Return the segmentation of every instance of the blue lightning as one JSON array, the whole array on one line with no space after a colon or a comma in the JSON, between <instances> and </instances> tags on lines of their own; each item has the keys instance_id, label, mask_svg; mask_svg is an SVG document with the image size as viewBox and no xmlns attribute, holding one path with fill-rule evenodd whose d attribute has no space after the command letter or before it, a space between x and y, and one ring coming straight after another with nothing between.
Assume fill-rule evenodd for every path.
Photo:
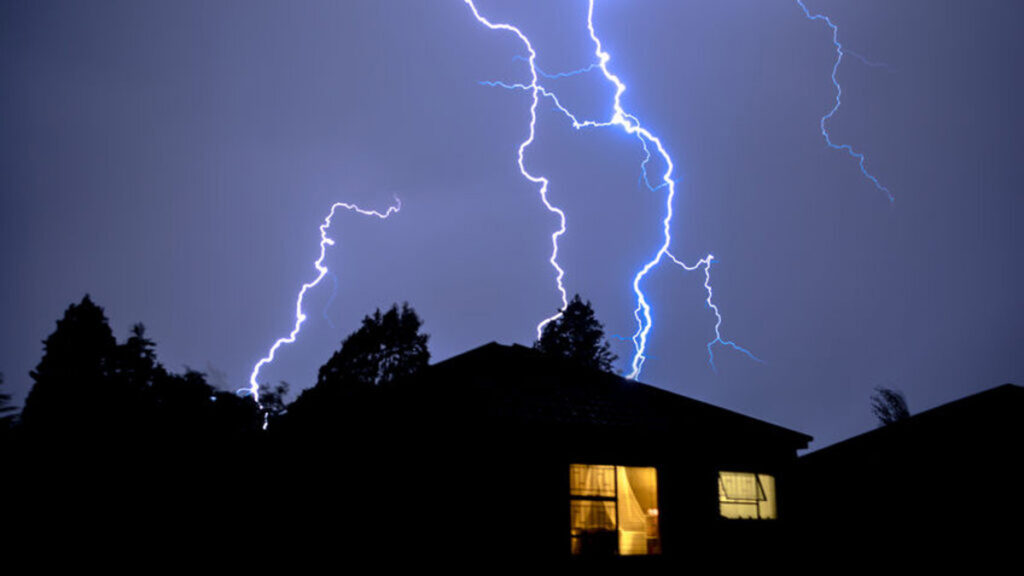
<instances>
[{"instance_id":1,"label":"blue lightning","mask_svg":"<svg viewBox=\"0 0 1024 576\"><path fill-rule=\"evenodd\" d=\"M523 87L531 93L530 119L528 136L518 147L518 166L523 177L535 184L540 185L539 194L543 203L548 211L557 215L560 223L559 228L551 235L552 251L549 262L556 272L556 286L561 298L561 307L558 313L540 322L537 327L538 340L542 334L544 326L560 317L568 302L567 293L563 284L564 272L558 262L559 239L566 231L566 217L564 212L550 202L547 195L549 182L545 177L532 175L526 168L524 158L526 149L534 142L536 130L537 110L541 95L546 93L540 86L538 80L539 74L536 65L536 53L529 40L519 29L509 24L501 23L495 24L480 14L473 0L465 0L477 21L491 30L501 30L513 33L520 39L530 55L526 60L530 68L531 82Z\"/></svg>"},{"instance_id":2,"label":"blue lightning","mask_svg":"<svg viewBox=\"0 0 1024 576\"><path fill-rule=\"evenodd\" d=\"M672 242L671 229L676 182L673 177L674 165L670 156L659 138L642 125L637 118L624 110L620 99L627 88L619 77L609 71L610 54L604 51L593 24L594 1L590 0L588 7L587 25L597 62L574 71L557 74L542 73L536 65L536 53L523 33L509 24L493 24L481 16L471 0L466 0L478 21L491 29L500 29L514 32L526 46L530 56L515 58L528 62L531 73L530 84L483 81L482 85L513 90L524 90L532 93L530 136L519 148L519 166L524 177L531 181L542 184L541 195L548 209L554 211L546 198L547 180L529 175L523 164L523 151L534 139L537 106L541 97L550 99L555 107L570 120L574 129L617 127L638 139L644 152L640 180L651 191L667 189L665 196L665 215L662 221L663 239L657 251L633 278L632 286L637 303L634 313L638 328L631 338L635 351L627 378L638 379L646 357L645 352L653 322L651 306L642 288L643 282L649 272L667 259L689 272L703 267L705 274L706 303L716 317L714 331L715 337L707 345L710 366L715 369L713 347L718 344L732 348L760 362L750 351L721 336L722 315L713 301L713 293L710 281L710 269L713 256L709 255L692 265L688 265L675 257L669 250ZM616 86L611 118L605 121L580 120L560 102L554 93L539 84L538 75L553 79L569 77L589 72L599 69L607 81ZM652 185L646 169L652 157L651 144L664 162L666 168L657 187ZM564 274L557 263L557 240L566 230L564 213L558 210L562 225L552 238L555 248L550 261L558 272L558 287L562 295L564 310L566 299L562 279ZM560 313L541 322L537 328L538 339L545 325L558 317Z\"/></svg>"},{"instance_id":3,"label":"blue lightning","mask_svg":"<svg viewBox=\"0 0 1024 576\"><path fill-rule=\"evenodd\" d=\"M867 171L865 165L866 159L864 154L855 151L849 144L834 144L825 124L836 114L841 104L842 89L837 79L837 72L844 55L851 52L844 49L838 38L838 29L828 16L820 14L812 15L802 0L795 0L809 20L823 20L832 31L833 43L836 49L837 57L833 66L831 76L832 82L836 89L836 95L835 104L829 112L821 118L820 123L821 132L828 146L833 149L847 152L850 156L858 160L860 170L865 177L872 182L876 189L886 194L891 204L895 199L890 190L879 182L877 178ZM876 64L859 57L869 65Z\"/></svg>"},{"instance_id":4,"label":"blue lightning","mask_svg":"<svg viewBox=\"0 0 1024 576\"><path fill-rule=\"evenodd\" d=\"M862 55L848 48L844 48L844 54L852 56L870 68L881 68L891 72L892 70L887 63L873 61Z\"/></svg>"},{"instance_id":5,"label":"blue lightning","mask_svg":"<svg viewBox=\"0 0 1024 576\"><path fill-rule=\"evenodd\" d=\"M357 213L366 216L374 216L383 220L401 210L401 200L396 196L395 205L389 206L385 212L363 209L353 204L340 202L333 204L328 214L319 228L320 233L319 256L313 264L318 273L313 280L302 285L297 297L295 308L295 321L292 329L288 336L280 338L274 342L266 356L258 361L253 368L249 381L249 388L244 388L240 391L251 395L262 411L262 406L259 401L259 391L258 376L262 367L273 362L277 351L281 346L294 343L307 317L303 311L303 301L306 294L309 290L317 286L329 271L324 263L327 247L335 244L334 240L327 235L327 231L330 227L336 212L341 209ZM264 413L264 430L267 426L267 415Z\"/></svg>"},{"instance_id":6,"label":"blue lightning","mask_svg":"<svg viewBox=\"0 0 1024 576\"><path fill-rule=\"evenodd\" d=\"M551 79L567 78L587 73L592 71L597 67L596 63L583 68L571 71L552 74L547 73L538 67L534 66L535 69L540 76ZM528 61L528 59L520 55L515 55L512 60L521 61Z\"/></svg>"},{"instance_id":7,"label":"blue lightning","mask_svg":"<svg viewBox=\"0 0 1024 576\"><path fill-rule=\"evenodd\" d=\"M674 263L687 271L692 271L702 267L704 271L705 278L704 285L707 296L705 302L706 306L714 313L716 320L714 328L715 338L707 343L708 357L708 363L712 370L717 373L717 368L715 364L713 346L719 344L729 347L744 354L752 360L762 363L760 359L748 350L732 341L723 339L721 332L721 325L723 321L719 308L713 301L713 291L710 278L710 269L715 256L710 254L693 265L688 265L677 259L670 253L666 253L667 257Z\"/></svg>"}]
</instances>

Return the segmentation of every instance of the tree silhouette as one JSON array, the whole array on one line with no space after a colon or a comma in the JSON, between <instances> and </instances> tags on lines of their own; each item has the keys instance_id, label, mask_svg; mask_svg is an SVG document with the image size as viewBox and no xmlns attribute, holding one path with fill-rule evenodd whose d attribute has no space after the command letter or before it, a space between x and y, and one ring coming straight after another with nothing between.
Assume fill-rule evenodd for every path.
<instances>
[{"instance_id":1,"label":"tree silhouette","mask_svg":"<svg viewBox=\"0 0 1024 576\"><path fill-rule=\"evenodd\" d=\"M871 397L872 412L878 420L880 426L888 425L910 417L910 413L903 393L897 390L883 387L875 387L875 393Z\"/></svg>"},{"instance_id":2,"label":"tree silhouette","mask_svg":"<svg viewBox=\"0 0 1024 576\"><path fill-rule=\"evenodd\" d=\"M345 338L340 347L320 369L317 383L299 394L272 426L275 430L286 435L295 434L309 438L325 439L342 429L352 430L367 425L371 417L367 411L379 396L379 386L405 376L409 376L426 367L429 361L428 335L419 333L422 322L414 311L406 303L400 308L395 304L383 315L379 309L372 315L364 317L360 328Z\"/></svg>"},{"instance_id":3,"label":"tree silhouette","mask_svg":"<svg viewBox=\"0 0 1024 576\"><path fill-rule=\"evenodd\" d=\"M181 375L169 373L157 360L154 342L148 338L141 323L134 325L126 341L118 345L103 311L86 295L80 303L71 305L57 324L57 328L44 342L45 350L42 360L31 374L34 384L26 399L21 421L23 429L30 435L79 442L102 441L98 446L125 449L157 438L171 442L232 440L260 429L260 418L255 404L232 393L217 391L207 383L202 373L190 370Z\"/></svg>"},{"instance_id":4,"label":"tree silhouette","mask_svg":"<svg viewBox=\"0 0 1024 576\"><path fill-rule=\"evenodd\" d=\"M285 400L289 390L289 386L287 382L281 381L278 385L271 387L261 387L260 394L260 403L263 407L264 412L271 421L277 418L286 412L287 408Z\"/></svg>"},{"instance_id":5,"label":"tree silhouette","mask_svg":"<svg viewBox=\"0 0 1024 576\"><path fill-rule=\"evenodd\" d=\"M44 342L44 355L37 367L30 374L35 382L26 398L21 422L27 430L43 430L54 431L90 425L98 417L105 417L109 409L108 386L116 366L117 348L116 342L102 309L86 295L79 304L73 304L66 310L62 319L57 321L57 328Z\"/></svg>"},{"instance_id":6,"label":"tree silhouette","mask_svg":"<svg viewBox=\"0 0 1024 576\"><path fill-rule=\"evenodd\" d=\"M585 304L577 293L562 312L560 317L546 325L539 340L535 341L534 348L546 353L569 359L581 365L609 372L613 371L613 363L617 358L610 350L604 335L603 326L595 317L589 300Z\"/></svg>"},{"instance_id":7,"label":"tree silhouette","mask_svg":"<svg viewBox=\"0 0 1024 576\"><path fill-rule=\"evenodd\" d=\"M0 391L0 437L6 431L10 429L13 425L17 410L11 403L11 395L7 393ZM4 380L3 373L0 373L0 390L2 390Z\"/></svg>"},{"instance_id":8,"label":"tree silhouette","mask_svg":"<svg viewBox=\"0 0 1024 576\"><path fill-rule=\"evenodd\" d=\"M243 397L231 392L217 390L207 382L202 372L187 368L184 374L162 374L153 384L150 395L156 411L156 433L165 440L178 444L200 442L215 445L220 442L233 443L247 435L259 433L262 423L262 417L256 404L248 397Z\"/></svg>"},{"instance_id":9,"label":"tree silhouette","mask_svg":"<svg viewBox=\"0 0 1024 576\"><path fill-rule=\"evenodd\" d=\"M390 382L399 378L413 374L429 363L428 335L419 333L422 322L413 309L405 302L399 310L396 303L383 315L378 308L373 315L364 317L361 327L344 340L341 347L319 370L317 386L329 387L338 386L348 388L367 388Z\"/></svg>"},{"instance_id":10,"label":"tree silhouette","mask_svg":"<svg viewBox=\"0 0 1024 576\"><path fill-rule=\"evenodd\" d=\"M156 360L155 343L145 336L145 326L141 323L136 323L131 330L131 335L123 344L118 347L116 371L118 378L136 388L150 388L162 378L166 377L167 373L163 366Z\"/></svg>"}]
</instances>

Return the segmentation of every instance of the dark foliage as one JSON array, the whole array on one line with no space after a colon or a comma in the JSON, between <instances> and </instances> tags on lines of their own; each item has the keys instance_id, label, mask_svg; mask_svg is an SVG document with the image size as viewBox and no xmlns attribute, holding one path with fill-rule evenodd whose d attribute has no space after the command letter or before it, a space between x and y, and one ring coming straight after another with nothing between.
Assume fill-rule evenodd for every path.
<instances>
[{"instance_id":1,"label":"dark foliage","mask_svg":"<svg viewBox=\"0 0 1024 576\"><path fill-rule=\"evenodd\" d=\"M317 384L304 391L287 408L287 413L278 419L276 430L286 436L298 434L308 439L315 438L321 440L357 430L365 431L373 419L368 408L375 405L381 386L403 377L410 376L425 368L429 363L428 335L420 333L422 322L414 310L404 303L400 309L397 304L382 314L378 309L373 315L364 317L361 327L346 338L339 349L320 369Z\"/></svg>"},{"instance_id":2,"label":"dark foliage","mask_svg":"<svg viewBox=\"0 0 1024 576\"><path fill-rule=\"evenodd\" d=\"M289 384L283 381L273 387L261 387L259 400L269 418L273 419L280 416L287 411L285 400L289 390Z\"/></svg>"},{"instance_id":3,"label":"dark foliage","mask_svg":"<svg viewBox=\"0 0 1024 576\"><path fill-rule=\"evenodd\" d=\"M613 371L613 363L617 358L610 350L604 335L603 326L595 317L590 301L584 302L577 293L566 307L561 316L545 326L540 339L533 346L542 352L562 357L584 366L608 372Z\"/></svg>"},{"instance_id":4,"label":"dark foliage","mask_svg":"<svg viewBox=\"0 0 1024 576\"><path fill-rule=\"evenodd\" d=\"M10 394L0 391L0 435L2 435L11 429L14 423L16 416L17 409L11 405L11 398ZM0 373L0 390L2 390L4 379L2 373Z\"/></svg>"},{"instance_id":5,"label":"dark foliage","mask_svg":"<svg viewBox=\"0 0 1024 576\"><path fill-rule=\"evenodd\" d=\"M26 399L21 422L23 430L34 437L48 437L66 442L89 443L123 447L148 442L186 440L228 441L258 429L260 420L254 403L230 393L217 391L207 383L203 374L190 370L181 375L169 373L157 360L154 342L147 337L143 324L135 324L128 339L120 345L116 342L103 311L86 295L80 303L71 305L44 344L44 356L31 375L35 382Z\"/></svg>"},{"instance_id":6,"label":"dark foliage","mask_svg":"<svg viewBox=\"0 0 1024 576\"><path fill-rule=\"evenodd\" d=\"M148 388L167 376L167 371L157 362L154 342L146 337L144 324L138 323L131 328L131 335L126 342L118 347L116 357L116 371L118 379L143 388Z\"/></svg>"},{"instance_id":7,"label":"dark foliage","mask_svg":"<svg viewBox=\"0 0 1024 576\"><path fill-rule=\"evenodd\" d=\"M897 390L883 387L876 387L875 392L871 397L871 406L872 412L878 420L880 426L888 425L910 417L910 413L903 393Z\"/></svg>"},{"instance_id":8,"label":"dark foliage","mask_svg":"<svg viewBox=\"0 0 1024 576\"><path fill-rule=\"evenodd\" d=\"M352 388L366 388L384 384L412 374L427 366L429 360L428 335L419 333L422 322L413 309L406 303L400 308L395 304L383 315L378 308L372 316L364 317L361 328L342 341L342 347L320 368L317 385L327 387L338 386Z\"/></svg>"},{"instance_id":9,"label":"dark foliage","mask_svg":"<svg viewBox=\"0 0 1024 576\"><path fill-rule=\"evenodd\" d=\"M61 548L79 563L83 560L67 548L68 544L82 544L82 549L95 553L111 542L135 552L159 546L162 555L187 533L190 541L215 541L226 532L215 519L236 518L240 526L256 526L262 510L254 505L261 493L253 478L263 478L268 457L260 414L252 399L212 388L201 372L170 373L158 362L155 347L139 323L121 345L116 341L102 309L87 296L68 308L45 343L44 355L31 375L34 382L25 403L22 419L10 430L0 430L0 448L6 468L18 474L0 474L0 493L18 496L4 503L4 521L25 535L64 533ZM102 519L103 530L96 530L96 519ZM0 408L6 408L7 398L2 397Z\"/></svg>"},{"instance_id":10,"label":"dark foliage","mask_svg":"<svg viewBox=\"0 0 1024 576\"><path fill-rule=\"evenodd\" d=\"M130 391L120 389L123 379L115 383L117 351L117 344L102 309L86 295L79 304L72 304L57 323L57 328L44 342L44 356L34 371L29 373L35 382L26 398L21 423L29 430L45 430L50 431L91 429L96 421L108 423L117 418Z\"/></svg>"}]
</instances>

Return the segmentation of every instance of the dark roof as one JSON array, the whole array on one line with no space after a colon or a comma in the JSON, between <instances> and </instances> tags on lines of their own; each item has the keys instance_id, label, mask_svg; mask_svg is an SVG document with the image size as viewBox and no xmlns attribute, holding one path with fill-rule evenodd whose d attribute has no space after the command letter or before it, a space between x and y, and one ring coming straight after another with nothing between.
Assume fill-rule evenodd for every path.
<instances>
[{"instance_id":1,"label":"dark roof","mask_svg":"<svg viewBox=\"0 0 1024 576\"><path fill-rule=\"evenodd\" d=\"M805 448L812 438L807 435L655 387L598 370L585 368L520 345L506 346L493 342L430 366L421 377L430 380L430 386L418 387L424 391L419 398L432 402L451 402L470 410L479 410L481 406L490 411L487 416L542 426L580 426L602 428L626 428L648 432L722 434L785 445L795 449Z\"/></svg>"},{"instance_id":2,"label":"dark roof","mask_svg":"<svg viewBox=\"0 0 1024 576\"><path fill-rule=\"evenodd\" d=\"M888 425L883 426L804 455L801 459L810 462L840 458L848 458L854 454L864 454L867 458L894 445L904 448L911 446L921 447L943 442L943 449L952 448L950 440L955 439L955 445L1007 442L1012 436L1019 439L1024 422L1024 387L1012 384L1004 384L936 407Z\"/></svg>"}]
</instances>

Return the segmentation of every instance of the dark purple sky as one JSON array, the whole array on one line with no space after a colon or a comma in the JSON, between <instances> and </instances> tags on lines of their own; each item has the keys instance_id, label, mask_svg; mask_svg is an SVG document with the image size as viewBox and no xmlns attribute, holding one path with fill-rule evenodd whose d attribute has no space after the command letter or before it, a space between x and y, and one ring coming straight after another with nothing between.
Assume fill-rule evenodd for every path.
<instances>
[{"instance_id":1,"label":"dark purple sky","mask_svg":"<svg viewBox=\"0 0 1024 576\"><path fill-rule=\"evenodd\" d=\"M515 165L516 149L527 133L529 95L481 86L479 80L528 81L524 49L513 35L483 28L462 2L130 2L6 2L0 5L0 331L0 371L20 402L55 320L87 291L103 307L120 339L134 322L144 321L167 367L204 369L222 387L243 387L253 364L291 327L298 287L315 276L319 224L334 201L382 210L400 195L404 211L386 222L340 213L326 262L338 279L327 278L307 299L308 321L301 336L263 375L303 388L364 314L406 299L424 319L435 361L490 341L531 344L537 322L559 306L547 253L556 222ZM893 205L860 174L854 159L826 147L817 124L834 103L832 35L824 23L808 21L794 0L706 2L598 0L594 24L612 58L609 66L629 87L622 104L663 141L678 167L672 251L690 262L714 252L713 284L726 335L760 356L763 365L718 347L716 375L705 358L715 319L703 303L703 275L663 266L645 283L656 317L643 381L814 435L818 447L874 427L868 400L874 386L900 387L915 412L1005 382L1024 382L1022 239L1024 152L1019 25L1024 7L1015 2L807 0L808 7L832 17L845 47L889 67L873 67L847 56L839 71L844 103L830 125L833 139L867 153L867 166L897 197ZM632 276L658 248L663 197L638 186L640 150L636 140L612 129L578 132L543 103L527 166L551 179L551 199L568 213L561 258L569 290L591 300L609 334L633 334ZM478 7L491 19L512 21L530 35L543 70L560 73L595 62L585 25L586 2L481 2ZM549 84L583 116L608 117L611 86L594 74ZM632 354L629 343L613 341L623 367Z\"/></svg>"}]
</instances>

